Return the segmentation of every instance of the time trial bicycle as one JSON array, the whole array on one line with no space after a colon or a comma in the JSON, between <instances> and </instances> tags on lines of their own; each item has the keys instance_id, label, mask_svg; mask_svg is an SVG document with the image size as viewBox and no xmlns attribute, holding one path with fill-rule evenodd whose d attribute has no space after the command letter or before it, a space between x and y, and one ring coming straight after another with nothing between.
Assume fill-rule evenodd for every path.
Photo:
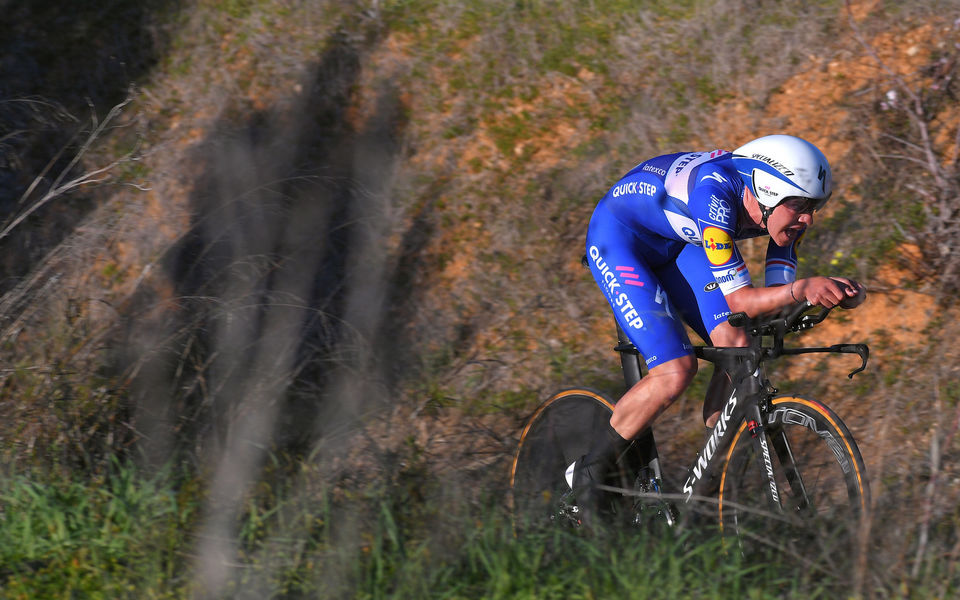
<instances>
[{"instance_id":1,"label":"time trial bicycle","mask_svg":"<svg viewBox=\"0 0 960 600\"><path fill-rule=\"evenodd\" d=\"M786 543L809 557L814 541L828 557L852 543L858 525L868 512L870 495L865 466L853 435L834 411L815 399L779 394L765 374L764 364L781 356L814 353L858 354L862 362L848 377L865 370L870 350L865 344L838 344L826 347L784 347L784 335L810 328L822 322L832 309L811 312L809 302L790 307L775 317L752 320L741 312L728 317L732 325L745 328L750 338L749 347L695 347L696 356L726 370L732 380L732 392L682 482L666 487L652 427L644 431L619 458L616 467L598 487L602 490L597 516L607 523L638 526L657 521L674 527L682 515L711 515L725 535L734 534L740 540L768 541L782 548ZM586 452L612 414L613 402L600 392L585 388L571 388L553 395L536 409L523 428L510 473L512 507L518 527L552 524L580 526L580 510L565 473L569 465ZM642 357L618 325L619 351L627 390L641 378Z\"/></svg>"}]
</instances>

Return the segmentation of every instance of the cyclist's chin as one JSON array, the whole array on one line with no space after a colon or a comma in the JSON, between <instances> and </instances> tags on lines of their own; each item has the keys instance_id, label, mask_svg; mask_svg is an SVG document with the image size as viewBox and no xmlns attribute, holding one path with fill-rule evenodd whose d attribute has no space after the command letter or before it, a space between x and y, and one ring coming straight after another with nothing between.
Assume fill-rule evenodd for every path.
<instances>
[{"instance_id":1,"label":"cyclist's chin","mask_svg":"<svg viewBox=\"0 0 960 600\"><path fill-rule=\"evenodd\" d=\"M788 228L783 228L778 231L772 231L770 235L776 245L783 247L793 244L802 232L802 229Z\"/></svg>"}]
</instances>

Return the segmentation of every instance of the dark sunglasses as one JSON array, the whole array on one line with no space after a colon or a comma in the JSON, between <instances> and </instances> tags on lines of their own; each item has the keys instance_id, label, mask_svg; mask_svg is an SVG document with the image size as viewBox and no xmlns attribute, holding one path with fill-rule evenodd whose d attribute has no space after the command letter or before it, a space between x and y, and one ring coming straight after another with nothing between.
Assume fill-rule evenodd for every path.
<instances>
[{"instance_id":1,"label":"dark sunglasses","mask_svg":"<svg viewBox=\"0 0 960 600\"><path fill-rule=\"evenodd\" d=\"M801 214L811 214L823 207L827 200L826 198L822 199L818 199L796 196L787 198L780 203L787 206L791 211Z\"/></svg>"}]
</instances>

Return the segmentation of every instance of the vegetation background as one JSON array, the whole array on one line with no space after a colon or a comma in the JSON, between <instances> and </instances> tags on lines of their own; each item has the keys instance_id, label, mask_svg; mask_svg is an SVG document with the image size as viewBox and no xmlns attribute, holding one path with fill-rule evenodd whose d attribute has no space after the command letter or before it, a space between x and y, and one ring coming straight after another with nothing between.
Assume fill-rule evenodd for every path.
<instances>
[{"instance_id":1,"label":"vegetation background","mask_svg":"<svg viewBox=\"0 0 960 600\"><path fill-rule=\"evenodd\" d=\"M5 417L0 425L0 598L345 597L949 597L960 587L957 304L960 227L960 8L955 0L884 1L612 0L573 3L542 0L101 0L95 3L0 2L0 406ZM873 519L859 555L817 560L773 555L759 567L722 552L716 539L621 539L599 544L560 532L516 540L503 507L508 468L524 418L554 389L575 383L617 394L619 376L608 309L579 261L586 224L597 199L622 174L649 155L687 149L730 148L770 132L789 132L816 142L831 159L838 191L805 242L800 275L826 272L857 277L871 289L867 304L808 335L824 342L867 341L874 352L869 371L849 382L844 359L799 358L775 371L782 389L817 396L841 413L862 447L873 487ZM698 382L659 425L669 466L688 463L704 433L697 419L704 382ZM763 245L747 243L745 253L756 265Z\"/></svg>"}]
</instances>

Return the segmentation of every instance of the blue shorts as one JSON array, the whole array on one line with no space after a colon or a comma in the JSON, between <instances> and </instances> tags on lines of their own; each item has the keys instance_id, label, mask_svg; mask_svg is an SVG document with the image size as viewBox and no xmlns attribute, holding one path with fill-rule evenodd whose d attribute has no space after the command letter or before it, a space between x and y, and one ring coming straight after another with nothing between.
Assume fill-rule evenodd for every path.
<instances>
[{"instance_id":1,"label":"blue shorts","mask_svg":"<svg viewBox=\"0 0 960 600\"><path fill-rule=\"evenodd\" d=\"M654 234L638 234L620 223L601 201L591 218L586 241L587 256L592 274L611 305L617 322L640 352L649 368L694 353L683 323L688 324L706 343L710 343L709 335L717 325L726 321L731 312L711 270L703 248L688 243L665 239Z\"/></svg>"}]
</instances>

